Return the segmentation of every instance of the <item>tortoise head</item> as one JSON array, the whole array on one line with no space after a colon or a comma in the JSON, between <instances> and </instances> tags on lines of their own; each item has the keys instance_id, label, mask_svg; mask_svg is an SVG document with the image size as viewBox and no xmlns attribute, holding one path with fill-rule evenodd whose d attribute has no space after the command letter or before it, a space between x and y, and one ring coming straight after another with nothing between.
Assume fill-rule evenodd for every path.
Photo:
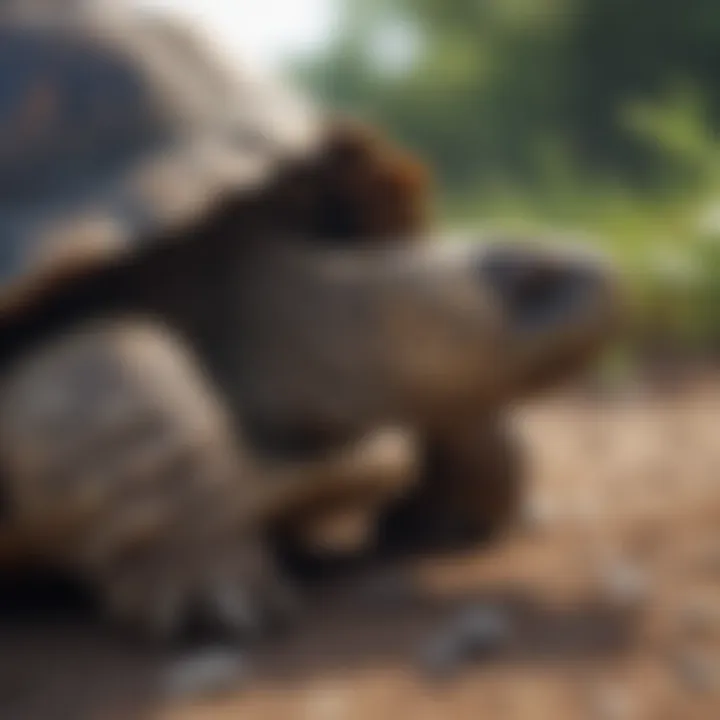
<instances>
[{"instance_id":1,"label":"tortoise head","mask_svg":"<svg viewBox=\"0 0 720 720\"><path fill-rule=\"evenodd\" d=\"M509 371L504 389L508 396L520 396L552 385L581 370L596 357L618 328L621 314L621 291L617 273L606 259L599 254L579 245L530 245L526 243L499 243L482 250L476 264L480 283L487 288L500 312L505 335L502 352Z\"/></svg>"},{"instance_id":2,"label":"tortoise head","mask_svg":"<svg viewBox=\"0 0 720 720\"><path fill-rule=\"evenodd\" d=\"M574 249L506 242L457 244L400 242L375 248L333 248L293 241L263 242L240 285L245 296L239 306L253 309L243 318L243 374L251 404L267 417L282 418L299 425L391 421L426 425L447 422L465 414L477 414L560 380L591 361L609 337L619 310L615 276L607 262Z\"/></svg>"},{"instance_id":3,"label":"tortoise head","mask_svg":"<svg viewBox=\"0 0 720 720\"><path fill-rule=\"evenodd\" d=\"M617 317L618 293L612 269L600 258L575 249L510 242L470 245L429 252L423 269L413 271L411 263L396 283L397 298L387 302L386 315L395 319L390 336L397 340L388 343L390 374L395 377L394 386L408 385L403 398L414 410L442 420L446 416L488 409L560 382L584 367L598 353L611 334Z\"/></svg>"}]
</instances>

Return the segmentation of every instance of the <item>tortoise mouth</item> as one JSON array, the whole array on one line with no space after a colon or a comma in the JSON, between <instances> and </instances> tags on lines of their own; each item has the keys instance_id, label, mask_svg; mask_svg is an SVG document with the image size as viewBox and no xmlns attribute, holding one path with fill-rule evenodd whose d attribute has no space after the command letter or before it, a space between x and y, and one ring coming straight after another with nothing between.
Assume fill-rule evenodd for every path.
<instances>
[{"instance_id":1,"label":"tortoise mouth","mask_svg":"<svg viewBox=\"0 0 720 720\"><path fill-rule=\"evenodd\" d=\"M481 260L479 269L501 311L517 354L520 379L532 386L546 384L576 369L580 369L598 353L617 329L620 305L617 279L609 264L599 257L572 250L506 245L490 248Z\"/></svg>"}]
</instances>

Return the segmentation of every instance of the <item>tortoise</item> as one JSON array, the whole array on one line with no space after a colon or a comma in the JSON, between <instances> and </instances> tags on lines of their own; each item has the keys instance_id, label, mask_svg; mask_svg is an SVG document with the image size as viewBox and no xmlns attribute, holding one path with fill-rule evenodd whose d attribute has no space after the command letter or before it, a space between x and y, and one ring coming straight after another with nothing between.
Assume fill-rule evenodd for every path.
<instances>
[{"instance_id":1,"label":"tortoise","mask_svg":"<svg viewBox=\"0 0 720 720\"><path fill-rule=\"evenodd\" d=\"M609 336L617 311L614 274L604 261L579 250L531 242L439 242L429 223L428 178L415 158L375 131L316 108L284 86L223 60L198 36L175 21L131 11L68 4L61 17L4 8L0 28L0 568L43 562L90 581L105 606L120 620L153 631L172 632L197 620L249 635L288 610L287 586L273 549L276 538L321 552L326 548L401 547L419 539L484 532L504 526L518 502L519 474L502 422L503 407L539 387L546 387L595 356Z\"/></svg>"}]
</instances>

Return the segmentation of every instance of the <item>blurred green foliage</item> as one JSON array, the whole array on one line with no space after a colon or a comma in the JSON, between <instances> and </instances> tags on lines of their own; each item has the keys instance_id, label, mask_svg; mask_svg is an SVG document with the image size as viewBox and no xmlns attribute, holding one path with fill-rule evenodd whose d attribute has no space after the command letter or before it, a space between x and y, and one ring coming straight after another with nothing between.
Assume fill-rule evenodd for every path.
<instances>
[{"instance_id":1,"label":"blurred green foliage","mask_svg":"<svg viewBox=\"0 0 720 720\"><path fill-rule=\"evenodd\" d=\"M445 216L456 222L507 222L519 219L532 226L542 223L589 230L601 237L620 258L633 279L647 331L664 333L687 347L720 348L720 38L720 2L713 0L342 0L338 32L324 50L300 63L300 78L331 104L377 122L424 156L437 171Z\"/></svg>"}]
</instances>

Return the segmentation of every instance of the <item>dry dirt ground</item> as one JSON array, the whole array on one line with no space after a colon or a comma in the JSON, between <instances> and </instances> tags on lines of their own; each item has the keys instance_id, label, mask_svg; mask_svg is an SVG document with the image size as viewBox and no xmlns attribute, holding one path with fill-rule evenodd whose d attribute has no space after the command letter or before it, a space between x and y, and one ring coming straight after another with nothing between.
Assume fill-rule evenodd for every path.
<instances>
[{"instance_id":1,"label":"dry dirt ground","mask_svg":"<svg viewBox=\"0 0 720 720\"><path fill-rule=\"evenodd\" d=\"M19 619L10 607L0 619L0 718L10 720L196 720L303 718L310 720L381 720L405 714L412 718L487 718L493 720L684 720L720 718L720 381L701 381L675 395L632 393L600 400L562 398L541 403L518 417L530 444L532 473L527 518L509 537L493 546L459 556L424 560L391 570L378 570L317 592L301 629L275 641L249 659L249 678L240 671L225 694L204 698L173 697L168 688L190 669L169 652L135 645L74 612L34 613ZM467 609L484 628L478 637L485 650L471 662L453 664L445 626ZM438 666L432 674L425 667L428 657Z\"/></svg>"}]
</instances>

